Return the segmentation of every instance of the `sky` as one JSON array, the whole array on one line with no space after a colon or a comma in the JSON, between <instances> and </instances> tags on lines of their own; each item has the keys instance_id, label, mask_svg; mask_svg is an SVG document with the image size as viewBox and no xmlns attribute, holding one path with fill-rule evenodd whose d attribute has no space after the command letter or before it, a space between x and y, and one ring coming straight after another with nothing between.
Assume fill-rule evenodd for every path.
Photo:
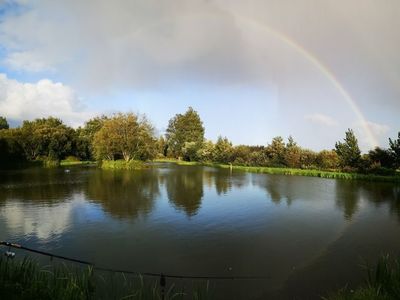
<instances>
[{"instance_id":1,"label":"sky","mask_svg":"<svg viewBox=\"0 0 400 300\"><path fill-rule=\"evenodd\" d=\"M235 144L267 145L274 136L292 136L301 146L315 150L332 149L336 141L343 139L347 127L355 130L361 149L366 151L376 146L388 147L388 137L396 137L400 127L400 6L399 0L296 0L228 0L96 0L81 1L75 0L0 0L0 113L15 127L23 120L51 116L59 117L67 124L77 127L93 116L121 111L145 114L152 121L158 134L163 134L170 118L191 106L199 112L205 126L207 139L216 140L219 135L226 136Z\"/></svg>"}]
</instances>

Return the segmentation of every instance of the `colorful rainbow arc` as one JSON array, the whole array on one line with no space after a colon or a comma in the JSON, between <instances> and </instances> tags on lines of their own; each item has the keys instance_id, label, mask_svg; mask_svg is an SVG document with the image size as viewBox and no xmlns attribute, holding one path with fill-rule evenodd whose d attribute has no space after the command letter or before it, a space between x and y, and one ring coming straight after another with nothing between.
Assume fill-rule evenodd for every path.
<instances>
[{"instance_id":1,"label":"colorful rainbow arc","mask_svg":"<svg viewBox=\"0 0 400 300\"><path fill-rule=\"evenodd\" d=\"M279 32L264 24L255 20L230 12L225 11L236 19L249 24L263 30L284 43L293 49L315 66L333 85L338 91L354 113L359 121L366 136L368 142L372 148L378 147L379 143L368 125L368 121L355 101L346 90L330 70L314 55L303 47L297 43L292 39L280 32Z\"/></svg>"}]
</instances>

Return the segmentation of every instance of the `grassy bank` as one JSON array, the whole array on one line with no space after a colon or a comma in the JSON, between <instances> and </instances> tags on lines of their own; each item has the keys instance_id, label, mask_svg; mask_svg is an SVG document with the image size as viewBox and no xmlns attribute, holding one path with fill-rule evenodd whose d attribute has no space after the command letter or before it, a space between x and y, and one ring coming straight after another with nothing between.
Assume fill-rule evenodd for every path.
<instances>
[{"instance_id":1,"label":"grassy bank","mask_svg":"<svg viewBox=\"0 0 400 300\"><path fill-rule=\"evenodd\" d=\"M153 162L158 163L174 163L180 165L204 165L204 163L193 161L185 161L176 159L166 158L160 158L153 160Z\"/></svg>"},{"instance_id":2,"label":"grassy bank","mask_svg":"<svg viewBox=\"0 0 400 300\"><path fill-rule=\"evenodd\" d=\"M108 170L138 170L146 168L146 166L144 162L135 160L128 161L122 160L113 160L115 161L107 160L103 160L100 164L100 168Z\"/></svg>"},{"instance_id":3,"label":"grassy bank","mask_svg":"<svg viewBox=\"0 0 400 300\"><path fill-rule=\"evenodd\" d=\"M60 162L60 166L68 166L85 165L93 165L97 163L94 161L73 161L63 160Z\"/></svg>"},{"instance_id":4,"label":"grassy bank","mask_svg":"<svg viewBox=\"0 0 400 300\"><path fill-rule=\"evenodd\" d=\"M375 267L371 268L367 267L367 278L364 285L353 290L348 288L345 288L323 299L328 300L396 300L400 299L400 259L392 259L387 255L381 257Z\"/></svg>"},{"instance_id":5,"label":"grassy bank","mask_svg":"<svg viewBox=\"0 0 400 300\"><path fill-rule=\"evenodd\" d=\"M311 169L296 169L288 168L266 167L259 167L245 166L211 163L190 162L182 161L174 159L158 159L154 162L164 162L175 163L179 165L201 165L222 168L255 173L274 174L281 175L304 176L316 177L332 179L362 180L372 181L391 182L400 182L400 175L394 176L385 176L372 174L350 173L330 171L319 170Z\"/></svg>"},{"instance_id":6,"label":"grassy bank","mask_svg":"<svg viewBox=\"0 0 400 300\"><path fill-rule=\"evenodd\" d=\"M56 300L60 299L65 300L114 299L152 299L156 300L165 299L209 299L208 285L192 288L190 292L186 287L177 287L170 283L163 292L159 284L159 278L148 279L135 275L128 275L120 273L103 273L88 267L73 267L63 264L42 266L34 260L30 258L25 258L21 260L14 259L10 259L0 256L0 299L27 299Z\"/></svg>"}]
</instances>

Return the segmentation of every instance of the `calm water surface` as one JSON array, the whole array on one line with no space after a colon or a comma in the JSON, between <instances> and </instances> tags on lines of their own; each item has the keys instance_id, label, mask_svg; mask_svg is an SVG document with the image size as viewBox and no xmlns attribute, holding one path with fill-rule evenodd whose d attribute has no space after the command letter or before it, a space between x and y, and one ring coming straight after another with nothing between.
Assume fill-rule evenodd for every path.
<instances>
[{"instance_id":1,"label":"calm water surface","mask_svg":"<svg viewBox=\"0 0 400 300\"><path fill-rule=\"evenodd\" d=\"M243 276L270 276L266 280L255 282L210 282L219 299L223 294L227 299L291 299L295 297L302 299L313 299L326 292L349 283L358 284L364 274L359 266L362 260L375 261L379 254L385 252L400 254L400 185L376 183L246 173L214 168L160 164L156 168L132 172L117 172L78 167L67 169L36 169L0 172L0 240L14 241L31 247L95 262L100 266L148 272L160 272L192 275Z\"/></svg>"}]
</instances>

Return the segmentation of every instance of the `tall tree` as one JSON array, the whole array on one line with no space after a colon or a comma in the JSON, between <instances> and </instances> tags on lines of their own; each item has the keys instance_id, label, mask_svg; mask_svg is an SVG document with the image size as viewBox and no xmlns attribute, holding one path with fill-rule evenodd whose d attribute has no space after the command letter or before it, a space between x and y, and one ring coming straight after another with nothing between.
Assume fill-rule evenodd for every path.
<instances>
[{"instance_id":1,"label":"tall tree","mask_svg":"<svg viewBox=\"0 0 400 300\"><path fill-rule=\"evenodd\" d=\"M178 114L173 117L170 121L167 129L166 134L168 149L174 157L182 157L186 160L192 160L194 159L193 155L200 149L203 143L204 139L204 129L203 124L198 113L191 107L183 114Z\"/></svg>"},{"instance_id":2,"label":"tall tree","mask_svg":"<svg viewBox=\"0 0 400 300\"><path fill-rule=\"evenodd\" d=\"M75 149L76 155L81 158L87 159L91 159L95 156L94 153L93 142L94 136L102 127L105 121L108 120L108 117L104 115L98 116L91 119L86 122L83 127L79 127L76 131Z\"/></svg>"},{"instance_id":3,"label":"tall tree","mask_svg":"<svg viewBox=\"0 0 400 300\"><path fill-rule=\"evenodd\" d=\"M336 152L332 150L323 150L317 154L317 165L319 168L326 169L334 169L338 168L339 164L339 158Z\"/></svg>"},{"instance_id":4,"label":"tall tree","mask_svg":"<svg viewBox=\"0 0 400 300\"><path fill-rule=\"evenodd\" d=\"M280 166L284 165L285 161L284 162L285 148L285 144L283 138L279 136L273 138L271 144L268 145L265 150L270 162L273 166Z\"/></svg>"},{"instance_id":5,"label":"tall tree","mask_svg":"<svg viewBox=\"0 0 400 300\"><path fill-rule=\"evenodd\" d=\"M3 129L9 129L9 125L6 118L1 116L0 117L0 130Z\"/></svg>"},{"instance_id":6,"label":"tall tree","mask_svg":"<svg viewBox=\"0 0 400 300\"><path fill-rule=\"evenodd\" d=\"M340 163L342 167L358 168L361 157L361 152L358 145L358 141L352 129L348 129L345 134L344 142L337 142L335 145L335 150L339 157Z\"/></svg>"},{"instance_id":7,"label":"tall tree","mask_svg":"<svg viewBox=\"0 0 400 300\"><path fill-rule=\"evenodd\" d=\"M284 161L286 166L292 168L297 168L301 167L301 160L300 162L301 156L301 149L294 140L292 136L289 136L288 141L286 145L284 156Z\"/></svg>"},{"instance_id":8,"label":"tall tree","mask_svg":"<svg viewBox=\"0 0 400 300\"><path fill-rule=\"evenodd\" d=\"M394 162L394 168L398 169L399 167L400 169L400 131L398 134L398 138L394 140L393 141L390 137L389 139L389 143L390 147L389 150L393 158Z\"/></svg>"},{"instance_id":9,"label":"tall tree","mask_svg":"<svg viewBox=\"0 0 400 300\"><path fill-rule=\"evenodd\" d=\"M219 136L217 141L214 147L214 152L213 156L215 161L221 163L228 163L232 162L233 154L233 147L231 142L225 137Z\"/></svg>"},{"instance_id":10,"label":"tall tree","mask_svg":"<svg viewBox=\"0 0 400 300\"><path fill-rule=\"evenodd\" d=\"M36 159L40 156L44 156L53 159L60 159L72 152L73 138L74 133L73 129L65 125L60 119L50 117L48 118L36 119L33 121L24 121L22 126L19 131L19 141L29 159Z\"/></svg>"},{"instance_id":11,"label":"tall tree","mask_svg":"<svg viewBox=\"0 0 400 300\"><path fill-rule=\"evenodd\" d=\"M106 120L101 128L94 136L93 142L97 159L107 159L111 160L119 156L121 156L125 161L129 161L133 159L138 160L145 160L153 158L156 153L156 140L154 136L154 128L146 118L145 116L141 116L131 113L124 114L120 113L110 119Z\"/></svg>"},{"instance_id":12,"label":"tall tree","mask_svg":"<svg viewBox=\"0 0 400 300\"><path fill-rule=\"evenodd\" d=\"M382 167L387 168L392 168L394 165L394 157L391 152L390 149L383 149L379 147L377 147L373 150L369 150L368 156L372 163L378 164Z\"/></svg>"}]
</instances>

